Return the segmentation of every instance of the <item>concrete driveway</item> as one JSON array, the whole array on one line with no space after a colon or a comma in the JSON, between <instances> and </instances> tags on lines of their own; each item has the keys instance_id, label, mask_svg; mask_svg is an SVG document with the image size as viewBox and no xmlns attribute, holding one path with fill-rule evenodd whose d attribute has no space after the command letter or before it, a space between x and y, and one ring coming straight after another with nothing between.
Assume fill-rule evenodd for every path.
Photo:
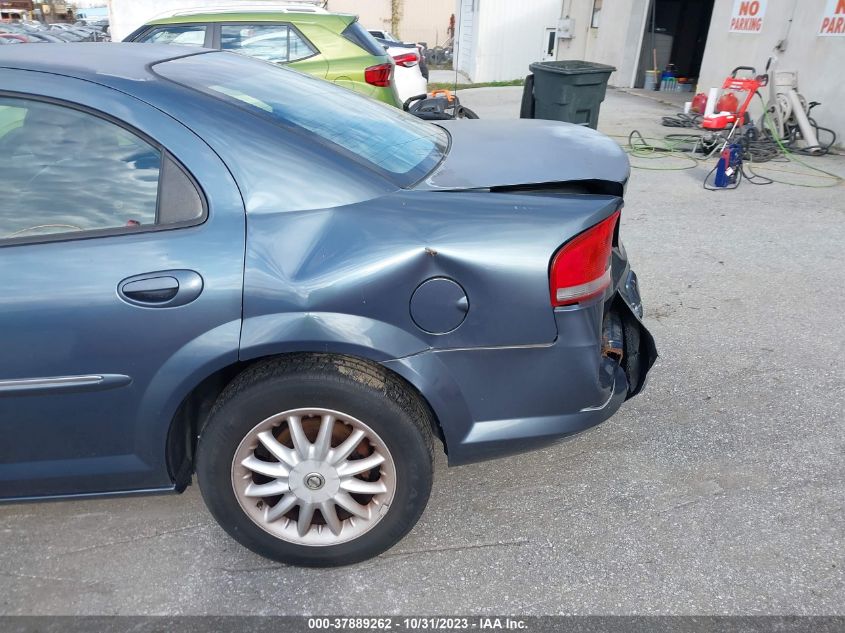
<instances>
[{"instance_id":1,"label":"concrete driveway","mask_svg":"<svg viewBox=\"0 0 845 633\"><path fill-rule=\"evenodd\" d=\"M710 165L681 171L633 170L621 232L639 277L648 320L662 353L645 393L626 404L612 420L567 442L536 453L454 469L439 459L431 502L418 527L390 553L355 567L331 570L290 569L259 558L234 543L212 522L195 487L179 496L0 506L0 612L7 614L299 614L664 613L845 614L845 417L843 413L845 337L843 186L827 189L744 185L734 192L706 193L700 183ZM647 99L611 90L602 112L602 129L624 135L634 127L663 135L657 117L673 110ZM466 90L464 102L485 117L516 117L520 88ZM831 157L810 162L845 175L844 159ZM683 159L662 162L682 167Z\"/></svg>"}]
</instances>

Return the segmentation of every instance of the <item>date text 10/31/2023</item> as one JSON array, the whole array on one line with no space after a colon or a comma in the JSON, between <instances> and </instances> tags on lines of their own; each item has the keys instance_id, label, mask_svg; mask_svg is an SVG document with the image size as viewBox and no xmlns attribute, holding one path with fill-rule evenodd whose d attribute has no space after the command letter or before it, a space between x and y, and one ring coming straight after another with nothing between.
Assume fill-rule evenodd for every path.
<instances>
[{"instance_id":1,"label":"date text 10/31/2023","mask_svg":"<svg viewBox=\"0 0 845 633\"><path fill-rule=\"evenodd\" d=\"M459 617L409 617L405 618L385 617L344 617L322 618L308 618L307 627L311 630L345 630L352 629L381 631L396 630L525 630L529 627L524 620L507 617L479 617L475 618Z\"/></svg>"}]
</instances>

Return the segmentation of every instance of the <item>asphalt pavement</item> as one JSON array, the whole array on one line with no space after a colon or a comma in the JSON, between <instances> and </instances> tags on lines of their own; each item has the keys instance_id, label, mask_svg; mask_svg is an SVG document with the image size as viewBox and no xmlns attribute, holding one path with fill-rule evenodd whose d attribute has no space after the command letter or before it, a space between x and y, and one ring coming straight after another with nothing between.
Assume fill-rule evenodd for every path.
<instances>
[{"instance_id":1,"label":"asphalt pavement","mask_svg":"<svg viewBox=\"0 0 845 633\"><path fill-rule=\"evenodd\" d=\"M355 567L321 570L290 568L259 558L230 540L206 512L196 486L182 495L0 506L0 614L845 614L845 419L843 415L845 222L842 185L831 188L744 184L732 192L705 192L700 182L712 165L673 158L635 158L620 233L640 279L646 318L662 353L645 392L627 403L612 420L552 448L496 461L450 469L438 458L433 495L419 525L392 551ZM674 109L643 97L610 90L602 110L600 128L622 140L632 129L663 136L658 117ZM462 100L485 118L516 118L521 87L462 90ZM796 175L803 165L773 163L767 174L805 184L826 184L825 179ZM845 158L828 157L805 162L845 176Z\"/></svg>"}]
</instances>

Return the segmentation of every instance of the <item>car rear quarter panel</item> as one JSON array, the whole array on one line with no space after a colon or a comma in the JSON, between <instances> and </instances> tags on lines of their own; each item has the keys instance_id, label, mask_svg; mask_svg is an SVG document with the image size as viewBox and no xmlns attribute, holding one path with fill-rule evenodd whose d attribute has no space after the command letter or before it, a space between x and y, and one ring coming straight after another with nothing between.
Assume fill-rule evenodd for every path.
<instances>
[{"instance_id":1,"label":"car rear quarter panel","mask_svg":"<svg viewBox=\"0 0 845 633\"><path fill-rule=\"evenodd\" d=\"M178 86L169 86L167 98L157 97L157 105L185 120L219 153L237 180L247 211L247 245L244 274L244 308L239 359L248 360L286 352L328 352L349 354L381 362L409 380L428 400L446 433L450 463L459 463L516 449L515 437L524 431L541 441L596 424L612 414L625 397L624 374L603 371L600 355L602 303L566 310L551 309L547 273L553 253L567 240L613 213L621 204L621 197L573 194L541 195L471 191L398 190L366 168L217 100L204 99L201 107L181 97ZM460 326L445 334L426 333L414 324L408 303L417 287L431 277L448 277L460 283L468 295L468 315Z\"/></svg>"},{"instance_id":2,"label":"car rear quarter panel","mask_svg":"<svg viewBox=\"0 0 845 633\"><path fill-rule=\"evenodd\" d=\"M317 351L342 342L346 349L377 360L408 356L425 350L549 344L557 338L557 328L548 290L548 268L551 257L563 242L612 213L622 202L613 196L569 196L553 198L471 192L455 193L416 191L400 191L382 197L329 209L286 212L248 211L242 359L292 350L297 346L310 346ZM431 334L414 325L408 305L418 285L435 276L456 280L464 289L470 302L466 318L458 328L445 334Z\"/></svg>"},{"instance_id":3,"label":"car rear quarter panel","mask_svg":"<svg viewBox=\"0 0 845 633\"><path fill-rule=\"evenodd\" d=\"M440 423L452 465L538 446L603 421L621 405L626 393L625 375L616 363L605 362L600 352L603 302L554 311L549 298L548 266L559 245L612 213L622 203L618 197L573 195L556 197L468 192L401 191L378 198L334 209L248 214L244 314L240 353L243 360L293 351L322 351L354 355L378 361L404 377L425 397ZM412 320L409 304L414 291L427 279L444 277L457 281L467 293L469 307L465 320L454 330L439 335L423 331Z\"/></svg>"}]
</instances>

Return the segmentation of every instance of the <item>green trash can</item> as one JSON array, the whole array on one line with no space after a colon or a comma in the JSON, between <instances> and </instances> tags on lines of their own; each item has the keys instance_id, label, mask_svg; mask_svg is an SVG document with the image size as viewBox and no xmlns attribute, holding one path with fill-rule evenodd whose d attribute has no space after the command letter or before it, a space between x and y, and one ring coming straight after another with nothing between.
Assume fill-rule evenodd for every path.
<instances>
[{"instance_id":1,"label":"green trash can","mask_svg":"<svg viewBox=\"0 0 845 633\"><path fill-rule=\"evenodd\" d=\"M521 111L521 118L531 118L556 120L583 125L596 129L598 120L600 106L605 97L607 84L610 74L616 70L614 66L579 60L562 60L560 61L536 62L530 65L531 74L526 80Z\"/></svg>"}]
</instances>

